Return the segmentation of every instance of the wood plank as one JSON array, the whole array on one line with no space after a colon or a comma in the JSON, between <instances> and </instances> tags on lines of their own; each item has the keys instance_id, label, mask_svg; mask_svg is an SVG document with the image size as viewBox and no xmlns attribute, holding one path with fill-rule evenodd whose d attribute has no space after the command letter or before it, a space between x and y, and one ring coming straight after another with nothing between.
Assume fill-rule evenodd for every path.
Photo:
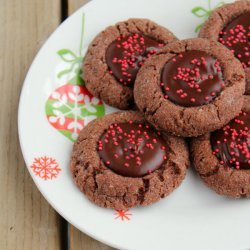
<instances>
[{"instance_id":1,"label":"wood plank","mask_svg":"<svg viewBox=\"0 0 250 250\"><path fill-rule=\"evenodd\" d=\"M31 249L37 250L38 249L61 249L60 242L60 230L61 220L59 216L48 204L38 191L29 174L24 163L20 149L17 130L17 112L20 92L25 75L38 49L43 43L51 32L57 27L60 22L61 11L60 10L60 0L44 0L40 1L24 0L1 0L0 17L0 84L1 88L0 109L0 200L1 213L0 218L0 248L5 250L22 249L26 250Z\"/></svg>"},{"instance_id":2,"label":"wood plank","mask_svg":"<svg viewBox=\"0 0 250 250\"><path fill-rule=\"evenodd\" d=\"M90 1L91 0L68 0L68 14L70 15L82 6Z\"/></svg>"},{"instance_id":3,"label":"wood plank","mask_svg":"<svg viewBox=\"0 0 250 250\"><path fill-rule=\"evenodd\" d=\"M71 225L70 228L70 249L73 250L110 250L113 249L91 238L85 234L81 232L77 229ZM68 0L68 14L70 15L80 7L90 1L88 0Z\"/></svg>"},{"instance_id":4,"label":"wood plank","mask_svg":"<svg viewBox=\"0 0 250 250\"><path fill-rule=\"evenodd\" d=\"M80 231L73 226L71 224L70 229L70 250L112 250L112 248L104 244L93 239Z\"/></svg>"}]
</instances>

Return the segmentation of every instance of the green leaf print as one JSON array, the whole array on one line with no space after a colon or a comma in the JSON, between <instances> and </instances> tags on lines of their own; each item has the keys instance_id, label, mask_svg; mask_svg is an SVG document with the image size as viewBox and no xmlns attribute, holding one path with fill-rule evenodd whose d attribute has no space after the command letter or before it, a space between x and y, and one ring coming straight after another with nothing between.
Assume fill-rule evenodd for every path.
<instances>
[{"instance_id":1,"label":"green leaf print","mask_svg":"<svg viewBox=\"0 0 250 250\"><path fill-rule=\"evenodd\" d=\"M211 14L214 10L215 9L223 5L224 3L225 2L220 2L212 8L211 5L211 0L208 0L208 7L206 8L201 6L197 6L192 9L191 11L196 17L204 19L203 20L203 22L196 27L195 30L196 33L199 32L199 31L203 25L205 21Z\"/></svg>"},{"instance_id":2,"label":"green leaf print","mask_svg":"<svg viewBox=\"0 0 250 250\"><path fill-rule=\"evenodd\" d=\"M75 69L75 71L74 73L76 74L74 78L74 85L77 81L78 84L84 84L83 80L81 79L82 80L78 79L81 78L81 68L83 59L82 52L83 45L84 27L84 14L82 17L82 25L80 41L79 55L77 55L69 49L64 48L58 51L57 52L57 53L63 61L69 64L67 68L60 71L57 75L58 78L62 78L61 77L70 73Z\"/></svg>"},{"instance_id":3,"label":"green leaf print","mask_svg":"<svg viewBox=\"0 0 250 250\"><path fill-rule=\"evenodd\" d=\"M91 95L85 86L85 84L82 75L83 49L84 21L84 14L82 17L82 22L80 40L80 46L78 52L65 48L61 49L57 51L57 55L61 58L65 67L61 71L57 73L57 78L61 78L62 76L67 75L65 85L59 85L51 94L47 100L45 106L45 111L48 122L63 135L73 142L77 139L78 135L85 125L92 120L105 114L105 107L101 100Z\"/></svg>"},{"instance_id":4,"label":"green leaf print","mask_svg":"<svg viewBox=\"0 0 250 250\"><path fill-rule=\"evenodd\" d=\"M208 11L204 8L199 6L194 8L190 11L196 16L199 17L203 17L207 15L208 13Z\"/></svg>"},{"instance_id":5,"label":"green leaf print","mask_svg":"<svg viewBox=\"0 0 250 250\"><path fill-rule=\"evenodd\" d=\"M68 49L62 49L57 52L57 53L61 58L63 61L67 62L71 62L75 61L75 60L77 57L73 52Z\"/></svg>"}]
</instances>

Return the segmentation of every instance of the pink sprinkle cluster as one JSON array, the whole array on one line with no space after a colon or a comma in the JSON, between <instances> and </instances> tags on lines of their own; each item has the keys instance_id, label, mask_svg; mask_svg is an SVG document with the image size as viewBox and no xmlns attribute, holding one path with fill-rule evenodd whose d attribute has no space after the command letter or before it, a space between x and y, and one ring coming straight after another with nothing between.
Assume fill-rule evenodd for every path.
<instances>
[{"instance_id":1,"label":"pink sprinkle cluster","mask_svg":"<svg viewBox=\"0 0 250 250\"><path fill-rule=\"evenodd\" d=\"M247 27L249 28L244 28L244 26L239 24L232 28L228 31L229 32L223 31L220 32L220 36L224 36L219 38L219 42L228 47L232 49L231 50L235 55L241 62L243 67L246 68L250 66L250 56L249 49L250 41L249 43L250 33L250 26ZM243 46L243 51L237 51L232 48L236 45L240 45L241 44L246 46ZM243 56L244 57L248 57L248 61L246 62L242 61Z\"/></svg>"},{"instance_id":2,"label":"pink sprinkle cluster","mask_svg":"<svg viewBox=\"0 0 250 250\"><path fill-rule=\"evenodd\" d=\"M157 52L156 49L152 48L147 49L144 37L138 34L132 34L134 35L129 35L126 40L124 40L125 36L118 37L117 39L118 43L116 44L117 48L121 48L123 52L123 58L119 58L115 57L113 58L112 62L115 63L119 64L122 72L122 75L126 78L125 82L124 79L119 79L119 82L126 86L127 85L132 82L131 76L132 78L132 74L128 72L130 68L131 69L134 69L140 67L144 64L145 60ZM158 47L162 47L165 45L163 44L158 44ZM110 71L110 75L114 72ZM140 58L137 57L140 56Z\"/></svg>"},{"instance_id":3,"label":"pink sprinkle cluster","mask_svg":"<svg viewBox=\"0 0 250 250\"><path fill-rule=\"evenodd\" d=\"M223 141L218 140L216 143L219 145L223 143L227 143L228 142L230 150L229 151L231 158L229 162L230 164L234 165L236 169L240 169L241 168L240 163L238 160L239 157L242 156L246 159L247 159L247 163L250 164L250 132L249 128L242 119L238 118L234 118L234 122L236 125L236 127L232 125L226 125L223 129L224 137ZM213 154L218 154L220 150L217 147L213 152ZM245 112L241 112L240 114L241 116L245 116L248 114ZM222 160L221 159L220 164L224 164L226 163Z\"/></svg>"},{"instance_id":4,"label":"pink sprinkle cluster","mask_svg":"<svg viewBox=\"0 0 250 250\"><path fill-rule=\"evenodd\" d=\"M102 152L104 145L102 144L113 144L113 146L121 148L120 154L114 153L114 158L117 159L120 157L125 158L126 160L123 167L130 167L129 160L135 159L137 167L142 165L142 158L144 154L145 148L148 150L153 150L158 142L157 138L153 138L149 135L148 130L150 129L149 125L141 124L132 124L137 127L133 127L129 132L124 131L124 129L116 123L110 125L104 137L104 140L98 140L98 150ZM161 149L165 151L166 149L163 145ZM164 155L163 158L165 160L168 158ZM110 165L108 160L105 164ZM156 133L160 136L160 131ZM134 122L130 121L129 123L131 124Z\"/></svg>"},{"instance_id":5,"label":"pink sprinkle cluster","mask_svg":"<svg viewBox=\"0 0 250 250\"><path fill-rule=\"evenodd\" d=\"M202 91L201 85L198 82L203 81L208 79L212 80L214 78L213 74L208 75L206 74L202 74L201 71L201 66L207 64L206 60L203 56L199 58L195 58L190 61L191 67L179 67L178 66L176 75L173 76L173 80L178 81L182 81L186 83L189 89L194 89L196 92L201 93ZM190 95L192 95L192 91L190 91L190 93L185 92L185 90L181 88L176 90L176 92L180 97L181 98L190 98L191 103L192 102L196 102L195 98ZM217 61L213 64L217 72L221 72L222 70L220 66L220 63L216 60ZM210 94L213 98L216 94L215 92L211 92ZM206 102L207 101L209 100L209 95L204 98ZM167 91L171 91L169 87L165 87L166 92ZM183 58L183 54L179 54L178 56L179 58ZM221 82L221 87L224 88L226 84L222 83ZM171 59L174 63L177 61L176 58ZM168 95L165 95L164 98L168 100ZM161 86L164 86L164 83L161 83Z\"/></svg>"}]
</instances>

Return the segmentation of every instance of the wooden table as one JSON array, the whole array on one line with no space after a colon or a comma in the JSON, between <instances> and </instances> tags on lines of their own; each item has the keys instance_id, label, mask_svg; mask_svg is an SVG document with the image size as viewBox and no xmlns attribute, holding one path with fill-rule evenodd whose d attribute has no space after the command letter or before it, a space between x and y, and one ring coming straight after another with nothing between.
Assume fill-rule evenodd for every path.
<instances>
[{"instance_id":1,"label":"wooden table","mask_svg":"<svg viewBox=\"0 0 250 250\"><path fill-rule=\"evenodd\" d=\"M98 249L107 250L111 248L88 237L66 222L63 218L59 216L41 195L33 182L26 168L20 149L17 130L17 114L19 97L23 82L28 69L35 55L47 38L66 17L89 0L1 0L0 15L0 87L1 91L0 106L0 249L3 250L25 249L23 250L68 249L74 250L85 249Z\"/></svg>"}]
</instances>

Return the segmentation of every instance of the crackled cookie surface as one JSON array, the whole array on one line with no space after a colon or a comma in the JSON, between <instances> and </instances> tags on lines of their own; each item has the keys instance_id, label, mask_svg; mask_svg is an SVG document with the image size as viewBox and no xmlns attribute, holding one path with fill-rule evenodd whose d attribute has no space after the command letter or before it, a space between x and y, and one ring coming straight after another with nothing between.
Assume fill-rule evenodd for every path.
<instances>
[{"instance_id":1,"label":"crackled cookie surface","mask_svg":"<svg viewBox=\"0 0 250 250\"><path fill-rule=\"evenodd\" d=\"M250 97L245 95L244 104L241 112L224 127L209 134L193 139L191 146L192 159L195 167L198 173L202 179L209 187L213 189L219 194L235 198L244 197L250 197Z\"/></svg>"},{"instance_id":2,"label":"crackled cookie surface","mask_svg":"<svg viewBox=\"0 0 250 250\"><path fill-rule=\"evenodd\" d=\"M234 58L233 54L218 42L198 38L178 41L167 46L158 53L147 60L137 76L134 89L134 93L135 101L140 111L144 113L145 117L155 128L160 129L178 136L198 136L207 132L213 131L221 127L227 123L236 115L240 112L243 102L243 95L245 87L245 75L242 66L238 60Z\"/></svg>"},{"instance_id":3,"label":"crackled cookie surface","mask_svg":"<svg viewBox=\"0 0 250 250\"><path fill-rule=\"evenodd\" d=\"M158 51L164 46L178 39L167 29L147 19L129 19L129 20L117 23L116 25L108 27L98 35L96 37L90 45L85 58L83 68L83 74L86 86L92 94L100 98L108 104L121 109L128 109L134 106L133 91L134 82L138 71L145 61Z\"/></svg>"},{"instance_id":4,"label":"crackled cookie surface","mask_svg":"<svg viewBox=\"0 0 250 250\"><path fill-rule=\"evenodd\" d=\"M240 62L245 70L247 83L246 86L246 93L250 95L250 34L249 36L250 28L250 2L246 0L238 1L234 3L226 4L219 8L214 11L209 18L205 23L202 28L199 34L199 37L215 40L219 42L229 49Z\"/></svg>"},{"instance_id":5,"label":"crackled cookie surface","mask_svg":"<svg viewBox=\"0 0 250 250\"><path fill-rule=\"evenodd\" d=\"M84 128L74 146L71 161L71 170L75 183L84 194L92 201L100 206L118 209L122 209L141 205L144 206L155 202L166 196L179 186L184 179L189 162L188 150L183 139L163 134L153 129L138 112L128 111L111 114L99 119L94 120Z\"/></svg>"}]
</instances>

